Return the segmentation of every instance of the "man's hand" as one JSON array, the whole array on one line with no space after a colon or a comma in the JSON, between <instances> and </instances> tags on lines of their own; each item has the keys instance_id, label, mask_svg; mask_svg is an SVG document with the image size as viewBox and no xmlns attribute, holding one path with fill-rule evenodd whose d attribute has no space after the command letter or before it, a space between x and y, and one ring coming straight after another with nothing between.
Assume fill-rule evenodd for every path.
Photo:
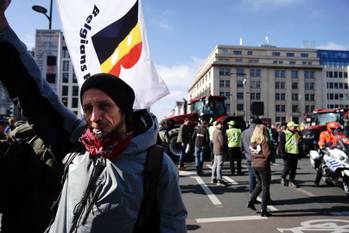
<instances>
[{"instance_id":1,"label":"man's hand","mask_svg":"<svg viewBox=\"0 0 349 233\"><path fill-rule=\"evenodd\" d=\"M6 18L4 13L7 8L9 5L11 1L12 0L0 0L0 32L4 30L8 25Z\"/></svg>"}]
</instances>

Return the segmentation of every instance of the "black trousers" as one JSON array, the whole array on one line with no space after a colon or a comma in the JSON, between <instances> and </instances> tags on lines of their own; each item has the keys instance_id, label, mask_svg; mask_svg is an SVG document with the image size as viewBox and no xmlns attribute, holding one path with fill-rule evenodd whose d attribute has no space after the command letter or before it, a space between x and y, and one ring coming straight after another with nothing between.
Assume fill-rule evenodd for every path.
<instances>
[{"instance_id":1,"label":"black trousers","mask_svg":"<svg viewBox=\"0 0 349 233\"><path fill-rule=\"evenodd\" d=\"M235 162L236 160L237 174L241 174L241 165L242 153L240 147L230 147L228 151L229 152L229 156L230 166L231 174L234 175L235 171Z\"/></svg>"},{"instance_id":2,"label":"black trousers","mask_svg":"<svg viewBox=\"0 0 349 233\"><path fill-rule=\"evenodd\" d=\"M257 183L251 195L251 199L250 200L254 203L259 194L262 192L262 200L261 207L262 211L266 211L267 209L267 205L270 199L270 190L271 172L270 167L268 168L253 168L254 172L256 176Z\"/></svg>"},{"instance_id":3,"label":"black trousers","mask_svg":"<svg viewBox=\"0 0 349 233\"><path fill-rule=\"evenodd\" d=\"M281 178L282 177L284 180L288 174L289 175L289 179L290 181L294 181L295 179L297 166L298 164L298 155L296 154L287 154L283 157L284 165L282 174Z\"/></svg>"}]
</instances>

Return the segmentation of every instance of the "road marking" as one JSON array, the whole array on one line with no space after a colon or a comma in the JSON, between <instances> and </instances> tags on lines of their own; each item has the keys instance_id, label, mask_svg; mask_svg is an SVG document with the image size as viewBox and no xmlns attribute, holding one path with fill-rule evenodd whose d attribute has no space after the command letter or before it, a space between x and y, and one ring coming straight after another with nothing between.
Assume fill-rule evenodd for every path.
<instances>
[{"instance_id":1,"label":"road marking","mask_svg":"<svg viewBox=\"0 0 349 233\"><path fill-rule=\"evenodd\" d=\"M259 215L256 215L252 216L245 216L229 217L225 217L207 218L200 218L196 219L196 222L199 223L206 223L219 222L236 221L253 220L263 220L268 218L266 217L262 217Z\"/></svg>"},{"instance_id":2,"label":"road marking","mask_svg":"<svg viewBox=\"0 0 349 233\"><path fill-rule=\"evenodd\" d=\"M201 177L197 176L193 176L192 178L194 178L204 191L207 195L211 202L218 207L223 207L222 203L220 201L216 196L209 188L206 184Z\"/></svg>"},{"instance_id":3,"label":"road marking","mask_svg":"<svg viewBox=\"0 0 349 233\"><path fill-rule=\"evenodd\" d=\"M232 184L236 185L239 183L237 182L231 178L227 176L223 176L223 180L224 179L231 183Z\"/></svg>"},{"instance_id":4,"label":"road marking","mask_svg":"<svg viewBox=\"0 0 349 233\"><path fill-rule=\"evenodd\" d=\"M305 190L301 188L294 188L297 190L300 192L301 192L306 195L311 197L315 197L317 195L312 194L312 193Z\"/></svg>"},{"instance_id":5,"label":"road marking","mask_svg":"<svg viewBox=\"0 0 349 233\"><path fill-rule=\"evenodd\" d=\"M195 176L196 174L196 172L192 171L186 171L180 170L179 173L180 176Z\"/></svg>"},{"instance_id":6,"label":"road marking","mask_svg":"<svg viewBox=\"0 0 349 233\"><path fill-rule=\"evenodd\" d=\"M278 211L278 210L275 206L271 205L267 205L267 208L272 211ZM262 202L261 196L260 198L259 195L256 199L257 201Z\"/></svg>"}]
</instances>

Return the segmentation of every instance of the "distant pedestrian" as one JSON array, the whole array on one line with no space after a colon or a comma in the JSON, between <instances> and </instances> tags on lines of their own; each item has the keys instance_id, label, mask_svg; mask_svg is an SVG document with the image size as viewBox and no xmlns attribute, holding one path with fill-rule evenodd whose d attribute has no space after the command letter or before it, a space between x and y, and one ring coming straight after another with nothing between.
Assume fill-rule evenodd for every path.
<instances>
[{"instance_id":1,"label":"distant pedestrian","mask_svg":"<svg viewBox=\"0 0 349 233\"><path fill-rule=\"evenodd\" d=\"M250 200L247 207L256 210L254 204L259 194L262 193L261 216L272 216L267 210L267 205L270 198L270 178L271 174L270 165L270 151L268 141L268 133L266 127L262 124L258 124L255 128L252 135L251 140L251 144L250 148L252 161L252 166L257 179L257 184L251 195Z\"/></svg>"},{"instance_id":2,"label":"distant pedestrian","mask_svg":"<svg viewBox=\"0 0 349 233\"><path fill-rule=\"evenodd\" d=\"M231 175L240 175L242 174L241 167L241 161L242 157L241 148L241 131L240 129L235 127L235 121L232 120L227 123L228 124L228 128L226 131L228 146L228 153L230 164ZM236 162L236 167L237 173L235 173L235 160Z\"/></svg>"},{"instance_id":3,"label":"distant pedestrian","mask_svg":"<svg viewBox=\"0 0 349 233\"><path fill-rule=\"evenodd\" d=\"M196 170L198 175L201 175L202 173L203 166L205 155L208 150L210 140L209 139L209 133L207 127L208 123L205 121L201 121L198 126L194 129L194 134L193 132L192 140L194 143L195 147L194 154L195 158Z\"/></svg>"},{"instance_id":4,"label":"distant pedestrian","mask_svg":"<svg viewBox=\"0 0 349 233\"><path fill-rule=\"evenodd\" d=\"M256 124L262 124L262 121L258 118L251 118L249 122L249 128L245 129L242 133L241 138L241 148L245 156L249 179L249 193L251 197L251 195L256 185L256 178L254 172L252 168L251 155L250 149L249 148L251 144L251 138L254 130L256 126Z\"/></svg>"},{"instance_id":5,"label":"distant pedestrian","mask_svg":"<svg viewBox=\"0 0 349 233\"><path fill-rule=\"evenodd\" d=\"M227 148L226 144L226 140L224 137L222 129L222 124L221 122L217 122L215 128L216 126L216 128L213 133L213 145L214 161L212 166L211 183L217 183L217 185L224 185L224 181L222 179L222 169L224 160L223 159L226 152L226 148Z\"/></svg>"},{"instance_id":6,"label":"distant pedestrian","mask_svg":"<svg viewBox=\"0 0 349 233\"><path fill-rule=\"evenodd\" d=\"M190 144L191 136L189 124L190 122L189 118L185 118L184 121L184 123L180 126L177 139L177 143L180 143L181 145L181 154L179 158L178 169L180 170L184 170L184 163L187 156L187 152L186 149L190 147Z\"/></svg>"},{"instance_id":7,"label":"distant pedestrian","mask_svg":"<svg viewBox=\"0 0 349 233\"><path fill-rule=\"evenodd\" d=\"M279 139L280 147L279 146L281 158L282 156L284 163L283 171L281 178L281 185L288 186L296 188L299 187L295 180L296 173L298 162L300 152L299 151L299 143L300 137L297 131L298 124L291 121L287 123L287 129L280 133ZM289 182L287 182L287 177L289 174Z\"/></svg>"}]
</instances>

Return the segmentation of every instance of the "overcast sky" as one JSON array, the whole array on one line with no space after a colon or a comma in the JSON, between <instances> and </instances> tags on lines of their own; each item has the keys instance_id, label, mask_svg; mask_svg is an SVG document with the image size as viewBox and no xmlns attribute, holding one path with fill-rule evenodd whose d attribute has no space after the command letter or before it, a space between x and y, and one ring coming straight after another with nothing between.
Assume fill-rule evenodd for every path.
<instances>
[{"instance_id":1,"label":"overcast sky","mask_svg":"<svg viewBox=\"0 0 349 233\"><path fill-rule=\"evenodd\" d=\"M316 48L349 50L349 29L348 24L349 0L175 0L142 0L151 56L161 76L167 84L171 93L152 106L152 110L160 120L174 108L175 101L187 97L186 93L197 70L217 44L238 45L240 38L243 38L243 45L257 46L265 42L265 37L269 37L269 43L281 47L296 47L301 48L310 43ZM48 20L42 15L31 10L31 5L41 5L49 8L49 0L13 0L7 14L11 25L30 49L34 46L35 29L43 29L48 28ZM60 24L54 0L53 15L53 29L60 29Z\"/></svg>"}]
</instances>

